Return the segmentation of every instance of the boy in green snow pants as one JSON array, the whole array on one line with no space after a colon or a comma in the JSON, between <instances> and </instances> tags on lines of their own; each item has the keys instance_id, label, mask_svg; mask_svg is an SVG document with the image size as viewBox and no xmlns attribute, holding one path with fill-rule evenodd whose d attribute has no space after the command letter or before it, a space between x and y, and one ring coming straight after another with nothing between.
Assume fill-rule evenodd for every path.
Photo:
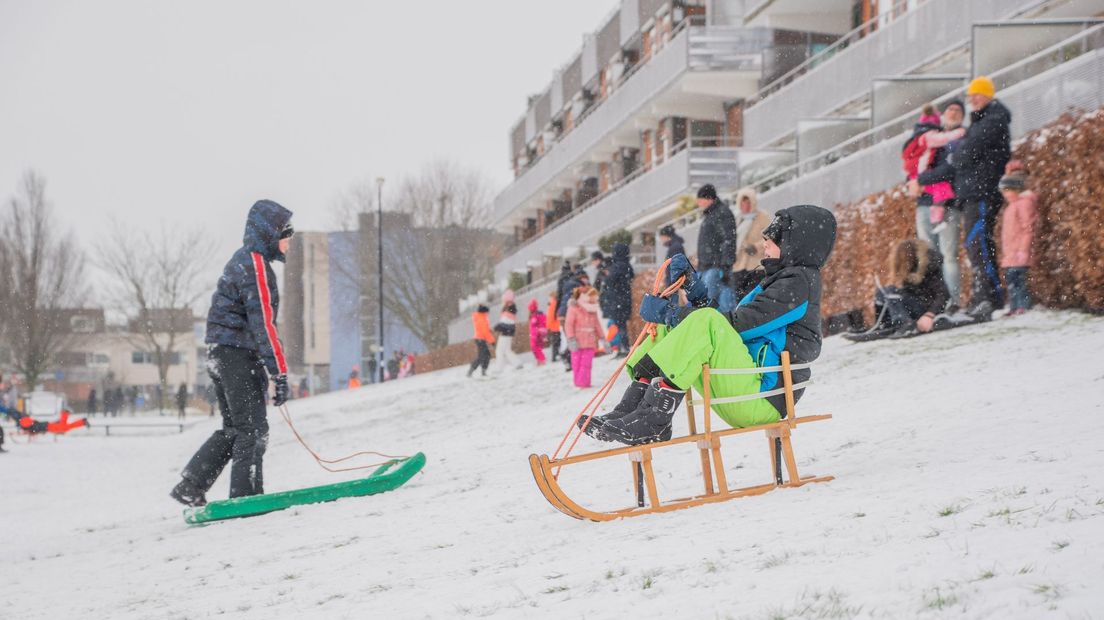
<instances>
[{"instance_id":1,"label":"boy in green snow pants","mask_svg":"<svg viewBox=\"0 0 1104 620\"><path fill-rule=\"evenodd\" d=\"M684 308L667 299L647 295L641 304L640 316L658 327L656 339L646 337L628 361L628 374L634 379L618 405L608 414L592 419L585 432L600 440L636 445L671 439L673 416L687 388L702 389L702 364L721 369L744 369L779 365L782 350L788 350L795 365L815 361L821 349L820 270L830 255L835 240L836 224L834 216L825 209L807 204L781 209L764 232L764 279L727 316L708 306L706 287L682 254L672 258L667 275L672 282L685 274L684 288L691 305ZM712 406L714 411L731 426L744 427L777 421L785 410L783 394L767 398ZM716 398L742 396L775 389L780 383L779 373L740 375L711 376L711 394ZM807 380L811 374L808 369L793 371L795 384Z\"/></svg>"}]
</instances>

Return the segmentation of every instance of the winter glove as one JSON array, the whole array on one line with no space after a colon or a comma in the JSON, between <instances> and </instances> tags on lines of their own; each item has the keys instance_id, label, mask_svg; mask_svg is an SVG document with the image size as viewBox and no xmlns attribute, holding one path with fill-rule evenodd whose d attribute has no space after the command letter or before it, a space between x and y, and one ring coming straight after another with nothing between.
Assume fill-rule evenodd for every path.
<instances>
[{"instance_id":1,"label":"winter glove","mask_svg":"<svg viewBox=\"0 0 1104 620\"><path fill-rule=\"evenodd\" d=\"M578 348L578 344L576 338L567 338L567 344L568 350L572 352L576 351Z\"/></svg>"},{"instance_id":2,"label":"winter glove","mask_svg":"<svg viewBox=\"0 0 1104 620\"><path fill-rule=\"evenodd\" d=\"M668 317L677 313L678 309L677 304L665 298L649 294L646 294L641 302L639 314L644 321L651 323L665 325Z\"/></svg>"},{"instance_id":3,"label":"winter glove","mask_svg":"<svg viewBox=\"0 0 1104 620\"><path fill-rule=\"evenodd\" d=\"M278 407L283 405L288 401L290 393L287 376L286 374L279 374L272 379L275 386L275 393L273 401L273 404Z\"/></svg>"},{"instance_id":4,"label":"winter glove","mask_svg":"<svg viewBox=\"0 0 1104 620\"><path fill-rule=\"evenodd\" d=\"M684 254L678 254L672 258L668 268L668 282L672 283L682 276L686 276L682 288L687 294L687 300L696 305L707 297L708 291L707 287Z\"/></svg>"}]
</instances>

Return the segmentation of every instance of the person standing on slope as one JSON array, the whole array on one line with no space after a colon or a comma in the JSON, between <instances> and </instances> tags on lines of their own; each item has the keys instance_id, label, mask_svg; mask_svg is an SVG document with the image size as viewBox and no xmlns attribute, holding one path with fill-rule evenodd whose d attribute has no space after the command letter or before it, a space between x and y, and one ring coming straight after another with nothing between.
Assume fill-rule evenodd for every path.
<instances>
[{"instance_id":1,"label":"person standing on slope","mask_svg":"<svg viewBox=\"0 0 1104 620\"><path fill-rule=\"evenodd\" d=\"M206 494L228 462L232 461L229 498L263 494L263 456L267 446L268 432L266 401L269 375L275 387L274 406L282 406L288 399L287 362L275 327L279 300L276 280L270 262L284 260L294 231L290 223L292 212L273 201L261 200L254 204L248 213L243 244L225 266L212 299L207 321L208 371L213 383L224 427L215 431L191 458L182 473L182 479L171 492L171 497L188 506L203 506L206 502Z\"/></svg>"}]
</instances>

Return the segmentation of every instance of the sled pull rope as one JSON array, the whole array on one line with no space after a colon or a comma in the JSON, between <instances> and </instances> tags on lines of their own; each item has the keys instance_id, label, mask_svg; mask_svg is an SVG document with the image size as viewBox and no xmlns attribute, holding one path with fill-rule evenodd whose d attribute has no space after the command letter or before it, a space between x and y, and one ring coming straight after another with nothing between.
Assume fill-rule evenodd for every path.
<instances>
[{"instance_id":1,"label":"sled pull rope","mask_svg":"<svg viewBox=\"0 0 1104 620\"><path fill-rule=\"evenodd\" d=\"M395 456L373 451L361 451L335 459L324 459L306 443L293 424L286 403L278 408L284 420L301 446L311 455L320 467L332 473L373 469L402 460L408 459L408 456ZM337 468L329 466L346 461L362 455L374 455L388 459L381 462L365 465Z\"/></svg>"},{"instance_id":2,"label":"sled pull rope","mask_svg":"<svg viewBox=\"0 0 1104 620\"><path fill-rule=\"evenodd\" d=\"M656 325L652 323L646 323L644 328L638 337L627 355L620 363L611 376L599 389L576 416L553 454L552 460L557 459L568 439L575 431L575 437L565 451L562 458L567 458L588 426L604 400L612 388L618 376L627 364L628 360L647 336L656 337ZM685 281L685 276L681 276L673 283L665 288L662 288L668 266L671 261L668 259L662 263L657 272L653 285L652 294L662 297L667 297L677 292L682 286ZM582 427L578 427L578 421L586 415L586 420ZM552 476L558 480L559 466Z\"/></svg>"}]
</instances>

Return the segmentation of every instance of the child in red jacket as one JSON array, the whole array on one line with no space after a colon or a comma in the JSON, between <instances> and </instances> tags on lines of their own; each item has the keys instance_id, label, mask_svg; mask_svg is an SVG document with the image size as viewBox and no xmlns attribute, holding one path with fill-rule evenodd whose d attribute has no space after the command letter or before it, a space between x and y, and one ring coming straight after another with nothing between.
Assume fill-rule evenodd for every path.
<instances>
[{"instance_id":1,"label":"child in red jacket","mask_svg":"<svg viewBox=\"0 0 1104 620\"><path fill-rule=\"evenodd\" d=\"M1027 288L1027 276L1031 261L1031 249L1037 217L1036 195L1031 191L1026 189L1026 172L1022 170L1019 162L1014 160L1008 163L1005 176L1001 178L998 186L1007 203L1002 212L1001 245L1001 267L1005 269L1005 277L1010 293L1010 316L1025 313L1032 305L1029 292Z\"/></svg>"},{"instance_id":2,"label":"child in red jacket","mask_svg":"<svg viewBox=\"0 0 1104 620\"><path fill-rule=\"evenodd\" d=\"M530 314L529 325L529 333L531 349L538 366L545 364L546 360L543 350L548 331L547 329L545 316L539 309L539 305L536 299L532 299L528 305L528 309Z\"/></svg>"}]
</instances>

